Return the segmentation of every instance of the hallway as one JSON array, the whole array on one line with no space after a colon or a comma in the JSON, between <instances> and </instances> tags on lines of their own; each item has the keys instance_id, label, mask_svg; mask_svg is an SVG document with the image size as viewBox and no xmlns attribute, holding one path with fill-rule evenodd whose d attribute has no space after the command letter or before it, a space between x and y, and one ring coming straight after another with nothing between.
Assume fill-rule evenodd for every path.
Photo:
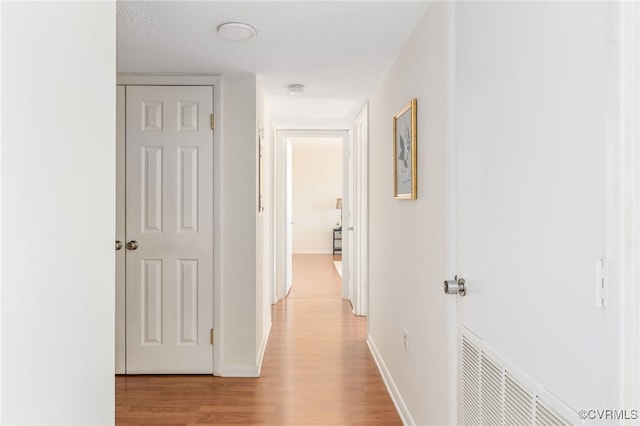
<instances>
[{"instance_id":1,"label":"hallway","mask_svg":"<svg viewBox=\"0 0 640 426\"><path fill-rule=\"evenodd\" d=\"M289 297L273 306L271 335L267 346L260 378L225 378L205 376L116 376L116 424L217 424L326 425L402 424L366 345L366 319L353 316L349 302L341 299L341 281L334 267L332 255L296 255L293 261L293 286Z\"/></svg>"}]
</instances>

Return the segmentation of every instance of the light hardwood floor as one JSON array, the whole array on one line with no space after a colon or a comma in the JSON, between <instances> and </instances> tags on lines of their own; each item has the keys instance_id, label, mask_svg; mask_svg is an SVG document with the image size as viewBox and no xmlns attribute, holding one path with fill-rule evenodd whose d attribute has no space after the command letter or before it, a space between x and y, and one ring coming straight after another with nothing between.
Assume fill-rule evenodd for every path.
<instances>
[{"instance_id":1,"label":"light hardwood floor","mask_svg":"<svg viewBox=\"0 0 640 426\"><path fill-rule=\"evenodd\" d=\"M260 378L225 378L206 376L116 376L116 424L216 424L313 425L399 425L401 422L366 345L366 319L352 316L350 303L341 299L341 280L334 268L332 255L296 255L294 259L293 287L289 297L273 306L271 335L266 350Z\"/></svg>"}]
</instances>

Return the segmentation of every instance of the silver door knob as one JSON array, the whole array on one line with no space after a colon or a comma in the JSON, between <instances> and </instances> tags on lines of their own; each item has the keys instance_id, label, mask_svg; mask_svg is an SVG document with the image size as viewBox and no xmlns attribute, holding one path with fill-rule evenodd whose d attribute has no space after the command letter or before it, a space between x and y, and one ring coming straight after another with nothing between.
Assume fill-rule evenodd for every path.
<instances>
[{"instance_id":1,"label":"silver door knob","mask_svg":"<svg viewBox=\"0 0 640 426\"><path fill-rule=\"evenodd\" d=\"M115 243L115 250L117 251L122 249L123 248L123 244L122 241L116 240Z\"/></svg>"},{"instance_id":2,"label":"silver door knob","mask_svg":"<svg viewBox=\"0 0 640 426\"><path fill-rule=\"evenodd\" d=\"M353 226L349 226L351 227L348 227L348 231L353 231L354 227Z\"/></svg>"},{"instance_id":3,"label":"silver door knob","mask_svg":"<svg viewBox=\"0 0 640 426\"><path fill-rule=\"evenodd\" d=\"M137 241L133 240L131 241L129 241L126 245L127 250L133 250L131 251L138 249L139 245L139 244Z\"/></svg>"},{"instance_id":4,"label":"silver door knob","mask_svg":"<svg viewBox=\"0 0 640 426\"><path fill-rule=\"evenodd\" d=\"M445 294L449 294L453 295L458 294L461 296L466 296L466 290L465 279L456 277L452 280L445 280L443 287Z\"/></svg>"}]
</instances>

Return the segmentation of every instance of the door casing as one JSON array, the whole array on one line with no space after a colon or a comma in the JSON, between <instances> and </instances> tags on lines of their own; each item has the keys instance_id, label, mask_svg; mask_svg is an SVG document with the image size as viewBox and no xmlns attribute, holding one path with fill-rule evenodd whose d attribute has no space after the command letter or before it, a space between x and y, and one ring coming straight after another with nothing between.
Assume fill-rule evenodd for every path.
<instances>
[{"instance_id":1,"label":"door casing","mask_svg":"<svg viewBox=\"0 0 640 426\"><path fill-rule=\"evenodd\" d=\"M172 75L123 73L117 75L116 83L118 100L116 117L117 123L117 174L116 178L117 192L116 198L118 217L116 225L116 238L123 242L125 234L124 223L124 201L125 163L124 152L126 140L124 129L125 116L124 99L124 86L128 85L213 86L213 108L214 114L221 110L222 100L218 89L221 81L220 75ZM117 279L115 284L116 298L116 316L115 325L116 345L115 374L126 374L126 354L125 305L125 283L123 279ZM221 240L213 238L213 327L217 330L223 329L222 312L222 276L221 272L223 264ZM220 144L213 144L213 235L222 235L221 204L221 149ZM214 344L213 349L213 375L221 375L222 364L221 360L222 348L220 344ZM117 260L125 254L120 252L116 257L116 276L124 276L124 262ZM221 140L221 133L220 126L215 126L213 133L214 140Z\"/></svg>"},{"instance_id":2,"label":"door casing","mask_svg":"<svg viewBox=\"0 0 640 426\"><path fill-rule=\"evenodd\" d=\"M286 209L287 203L286 173L287 155L287 141L292 138L340 138L343 142L343 149L347 150L348 131L342 130L277 130L275 142L276 147L275 164L276 226L275 232L276 238L276 299L280 300L287 295L287 272L290 268L291 259L287 254L288 233L290 232L290 219L287 219ZM349 254L349 246L345 244L343 248L343 274L342 297L347 300L348 280L348 274L344 268L347 263L346 258ZM348 185L343 177L343 205L347 203L348 196ZM346 158L343 153L343 165Z\"/></svg>"},{"instance_id":3,"label":"door casing","mask_svg":"<svg viewBox=\"0 0 640 426\"><path fill-rule=\"evenodd\" d=\"M348 163L351 188L348 209L349 225L347 229L349 243L352 247L350 259L351 279L349 292L353 308L353 314L366 317L368 310L368 181L368 103L366 103L354 121L354 127L352 135L352 147Z\"/></svg>"}]
</instances>

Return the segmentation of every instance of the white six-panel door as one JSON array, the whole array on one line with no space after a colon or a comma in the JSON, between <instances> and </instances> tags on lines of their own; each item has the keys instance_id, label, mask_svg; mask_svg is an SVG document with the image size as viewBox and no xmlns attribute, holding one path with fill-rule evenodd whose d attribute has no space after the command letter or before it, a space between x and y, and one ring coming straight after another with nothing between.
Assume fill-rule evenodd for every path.
<instances>
[{"instance_id":1,"label":"white six-panel door","mask_svg":"<svg viewBox=\"0 0 640 426\"><path fill-rule=\"evenodd\" d=\"M210 125L213 97L212 86L127 86L126 98L126 327L127 343L126 370L128 374L159 373L212 373L213 358L210 337L213 316L212 297L212 199L213 132Z\"/></svg>"}]
</instances>

